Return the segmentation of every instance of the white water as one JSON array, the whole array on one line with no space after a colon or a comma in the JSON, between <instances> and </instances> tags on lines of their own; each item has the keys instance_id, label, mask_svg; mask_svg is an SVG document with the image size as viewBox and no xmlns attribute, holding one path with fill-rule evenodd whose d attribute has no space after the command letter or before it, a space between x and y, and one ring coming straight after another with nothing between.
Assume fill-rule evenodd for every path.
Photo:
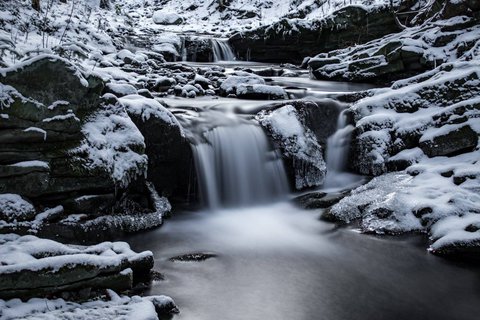
<instances>
[{"instance_id":1,"label":"white water","mask_svg":"<svg viewBox=\"0 0 480 320\"><path fill-rule=\"evenodd\" d=\"M355 183L359 180L359 176L351 173L347 172L347 165L351 135L354 128L352 125L348 124L346 113L344 109L339 115L337 122L337 129L335 133L327 139L327 144L326 157L327 173L323 188L328 189L336 189L346 187Z\"/></svg>"},{"instance_id":2,"label":"white water","mask_svg":"<svg viewBox=\"0 0 480 320\"><path fill-rule=\"evenodd\" d=\"M241 123L225 126L218 126L204 133L205 143L200 143L193 145L193 149L201 197L207 206L212 209L223 207L242 207L270 201L288 193L288 184L283 163L275 151L271 149L266 135L260 127L254 124Z\"/></svg>"},{"instance_id":3,"label":"white water","mask_svg":"<svg viewBox=\"0 0 480 320\"><path fill-rule=\"evenodd\" d=\"M218 39L212 38L211 41L212 42L213 56L214 62L223 61L232 61L236 60L236 57L228 41L228 39Z\"/></svg>"}]
</instances>

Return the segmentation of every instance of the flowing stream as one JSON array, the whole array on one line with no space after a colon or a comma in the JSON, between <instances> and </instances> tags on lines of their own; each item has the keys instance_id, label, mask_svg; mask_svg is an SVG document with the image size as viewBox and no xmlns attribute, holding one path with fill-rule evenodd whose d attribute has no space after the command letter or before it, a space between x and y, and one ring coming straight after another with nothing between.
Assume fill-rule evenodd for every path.
<instances>
[{"instance_id":1,"label":"flowing stream","mask_svg":"<svg viewBox=\"0 0 480 320\"><path fill-rule=\"evenodd\" d=\"M425 251L426 240L423 236L379 237L360 234L352 227L338 227L334 224L318 220L319 211L308 211L297 208L287 201L289 197L284 169L278 153L271 145L261 128L252 119L252 115L269 103L264 101L242 101L234 99L184 99L172 98L164 100L178 116L191 142L199 177L199 186L206 208L197 211L182 210L175 212L162 228L128 237L127 241L137 250L152 250L155 256L155 270L164 274L165 280L155 281L147 294L166 294L172 296L180 307L181 313L174 319L203 320L242 320L259 319L266 320L425 319L469 319L480 313L479 293L480 283L479 273L434 256ZM356 180L345 172L345 161L348 150L347 145L352 128L342 112L337 125L338 130L327 142L327 188L349 188ZM274 83L285 87L290 94L299 97L328 97L340 92L366 89L366 85L343 84L309 80L307 74L294 78L273 78ZM173 261L168 258L190 253L210 253L216 256L204 261ZM265 67L259 64L237 62L225 67L232 69L236 66Z\"/></svg>"}]
</instances>

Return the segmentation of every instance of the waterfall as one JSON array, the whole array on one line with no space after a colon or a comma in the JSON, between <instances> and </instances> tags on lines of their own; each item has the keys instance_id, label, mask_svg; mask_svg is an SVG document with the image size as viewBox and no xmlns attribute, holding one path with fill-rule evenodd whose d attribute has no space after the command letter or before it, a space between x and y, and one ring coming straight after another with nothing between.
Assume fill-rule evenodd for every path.
<instances>
[{"instance_id":1,"label":"waterfall","mask_svg":"<svg viewBox=\"0 0 480 320\"><path fill-rule=\"evenodd\" d=\"M212 42L213 56L214 62L221 61L233 61L237 58L236 57L228 41L228 39L218 39L212 38L211 41Z\"/></svg>"},{"instance_id":2,"label":"waterfall","mask_svg":"<svg viewBox=\"0 0 480 320\"><path fill-rule=\"evenodd\" d=\"M283 163L276 151L271 149L269 142L261 127L254 124L242 124L216 127L204 133L203 137L207 142L194 144L192 146L202 200L212 209L223 207L244 206L266 202L288 193L288 184Z\"/></svg>"},{"instance_id":3,"label":"waterfall","mask_svg":"<svg viewBox=\"0 0 480 320\"><path fill-rule=\"evenodd\" d=\"M327 139L327 144L326 157L327 173L323 188L340 188L348 185L358 180L358 176L347 172L347 165L349 148L350 146L351 134L354 128L353 125L348 124L348 118L345 109L340 114L337 123L337 129L335 133Z\"/></svg>"},{"instance_id":4,"label":"waterfall","mask_svg":"<svg viewBox=\"0 0 480 320\"><path fill-rule=\"evenodd\" d=\"M181 55L182 61L187 61L187 55L186 40L184 36L182 36L181 39Z\"/></svg>"}]
</instances>

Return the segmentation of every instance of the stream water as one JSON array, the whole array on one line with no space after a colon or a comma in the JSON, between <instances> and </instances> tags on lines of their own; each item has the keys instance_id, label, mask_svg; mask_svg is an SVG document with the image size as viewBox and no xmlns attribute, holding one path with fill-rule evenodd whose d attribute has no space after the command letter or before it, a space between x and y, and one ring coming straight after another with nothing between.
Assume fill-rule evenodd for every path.
<instances>
[{"instance_id":1,"label":"stream water","mask_svg":"<svg viewBox=\"0 0 480 320\"><path fill-rule=\"evenodd\" d=\"M241 101L234 99L186 99L170 98L165 100L179 117L191 140L206 208L198 211L179 210L159 229L129 237L127 240L135 250L152 250L156 258L154 269L164 274L165 280L155 281L148 294L166 294L172 296L180 307L181 313L174 318L194 320L248 320L253 319L278 320L323 319L327 320L346 319L472 319L480 314L480 272L431 255L426 250L426 238L419 236L379 237L360 234L354 228L342 227L318 220L320 211L306 211L289 204L284 169L277 152L271 148L263 131L252 122L249 115L269 103L264 101ZM340 117L337 134L328 141L327 164L330 171L336 173L327 178L329 188L341 188L358 180L357 176L335 177L344 174L345 144L351 129ZM275 83L293 89L289 92L316 98L330 96L337 92L354 91L369 87L309 80L306 75L292 78L274 78ZM217 256L204 261L172 261L168 258L190 253L212 253ZM244 64L250 68L265 67L260 64ZM242 63L224 65L230 69Z\"/></svg>"}]
</instances>

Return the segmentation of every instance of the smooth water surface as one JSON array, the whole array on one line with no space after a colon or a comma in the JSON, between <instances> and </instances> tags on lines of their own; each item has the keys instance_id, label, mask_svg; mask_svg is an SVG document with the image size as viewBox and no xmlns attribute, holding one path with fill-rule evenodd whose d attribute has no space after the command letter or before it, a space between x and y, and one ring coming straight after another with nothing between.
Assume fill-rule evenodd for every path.
<instances>
[{"instance_id":1,"label":"smooth water surface","mask_svg":"<svg viewBox=\"0 0 480 320\"><path fill-rule=\"evenodd\" d=\"M318 220L319 211L303 211L287 203L278 203L267 206L244 209L177 213L160 229L128 238L135 250L152 250L156 258L155 269L165 275L165 281L154 282L150 294L167 294L174 298L182 311L175 319L209 320L213 319L234 320L265 319L279 320L320 319L330 320L363 319L367 320L384 319L476 319L480 313L480 270L455 265L426 251L425 239L419 236L379 237L365 235ZM202 262L171 262L167 258L193 252L214 252L219 256Z\"/></svg>"}]
</instances>

